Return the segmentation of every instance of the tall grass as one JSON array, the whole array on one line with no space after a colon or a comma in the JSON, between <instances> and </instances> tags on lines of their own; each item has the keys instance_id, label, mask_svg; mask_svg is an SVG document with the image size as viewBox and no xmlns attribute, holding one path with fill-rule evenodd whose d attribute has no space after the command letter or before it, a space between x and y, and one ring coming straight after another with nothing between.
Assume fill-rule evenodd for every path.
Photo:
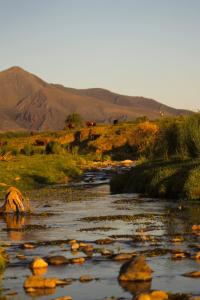
<instances>
[{"instance_id":1,"label":"tall grass","mask_svg":"<svg viewBox=\"0 0 200 300\"><path fill-rule=\"evenodd\" d=\"M174 157L177 157L182 159L189 158L196 158L200 157L200 114L195 114L188 117L165 119L160 123L157 138L152 146L152 157L155 158L157 157L167 159Z\"/></svg>"}]
</instances>

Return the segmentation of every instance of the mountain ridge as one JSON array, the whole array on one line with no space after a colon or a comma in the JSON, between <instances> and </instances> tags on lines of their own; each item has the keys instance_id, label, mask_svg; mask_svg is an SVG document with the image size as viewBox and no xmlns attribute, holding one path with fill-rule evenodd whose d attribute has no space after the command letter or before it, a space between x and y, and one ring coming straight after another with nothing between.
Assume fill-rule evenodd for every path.
<instances>
[{"instance_id":1,"label":"mountain ridge","mask_svg":"<svg viewBox=\"0 0 200 300\"><path fill-rule=\"evenodd\" d=\"M56 130L63 129L65 120L68 114L76 112L82 115L85 120L93 120L99 122L109 122L116 119L130 120L140 116L145 115L152 119L158 118L161 110L167 115L172 116L183 114L188 114L192 113L191 111L172 108L153 99L137 96L127 96L118 94L102 88L78 89L66 87L58 84L48 83L37 76L19 67L15 66L0 72L0 115L1 119L0 126L0 131L11 130Z\"/></svg>"}]
</instances>

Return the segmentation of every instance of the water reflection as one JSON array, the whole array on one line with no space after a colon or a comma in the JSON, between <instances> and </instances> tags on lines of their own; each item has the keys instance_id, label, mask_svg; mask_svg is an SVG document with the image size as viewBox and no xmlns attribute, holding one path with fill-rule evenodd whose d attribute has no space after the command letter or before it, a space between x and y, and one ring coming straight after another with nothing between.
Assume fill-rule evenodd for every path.
<instances>
[{"instance_id":1,"label":"water reflection","mask_svg":"<svg viewBox=\"0 0 200 300\"><path fill-rule=\"evenodd\" d=\"M23 230L25 226L28 222L29 221L29 217L25 217L24 215L14 214L6 214L2 217L5 222L7 226L7 230L10 240L14 241L18 241L22 240L23 234Z\"/></svg>"},{"instance_id":2,"label":"water reflection","mask_svg":"<svg viewBox=\"0 0 200 300\"><path fill-rule=\"evenodd\" d=\"M119 281L120 286L126 291L130 292L133 296L136 296L138 294L149 291L151 288L151 281L145 282L134 282Z\"/></svg>"},{"instance_id":3,"label":"water reflection","mask_svg":"<svg viewBox=\"0 0 200 300\"><path fill-rule=\"evenodd\" d=\"M42 288L44 289L36 288L38 289L34 289L26 290L26 292L29 296L34 297L45 296L54 294L56 291L56 289L54 288Z\"/></svg>"}]
</instances>

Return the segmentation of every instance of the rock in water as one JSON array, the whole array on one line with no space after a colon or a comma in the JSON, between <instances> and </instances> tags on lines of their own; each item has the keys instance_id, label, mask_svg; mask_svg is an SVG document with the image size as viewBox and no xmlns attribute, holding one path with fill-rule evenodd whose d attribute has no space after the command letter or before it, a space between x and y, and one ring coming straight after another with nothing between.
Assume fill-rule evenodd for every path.
<instances>
[{"instance_id":1,"label":"rock in water","mask_svg":"<svg viewBox=\"0 0 200 300\"><path fill-rule=\"evenodd\" d=\"M143 293L139 295L136 299L137 300L167 300L168 298L168 294L166 292L157 290L147 294L145 293L144 295Z\"/></svg>"},{"instance_id":2,"label":"rock in water","mask_svg":"<svg viewBox=\"0 0 200 300\"><path fill-rule=\"evenodd\" d=\"M47 268L48 267L48 263L46 261L39 257L36 257L32 262L30 265L31 270L32 269L45 268Z\"/></svg>"},{"instance_id":3,"label":"rock in water","mask_svg":"<svg viewBox=\"0 0 200 300\"><path fill-rule=\"evenodd\" d=\"M60 265L69 263L69 261L66 257L59 255L54 255L56 256L47 257L47 260L49 264L54 265Z\"/></svg>"},{"instance_id":4,"label":"rock in water","mask_svg":"<svg viewBox=\"0 0 200 300\"><path fill-rule=\"evenodd\" d=\"M144 256L140 256L135 259L133 259L127 262L123 265L122 266L120 270L119 279L121 281L150 281L152 278L152 270L147 263Z\"/></svg>"},{"instance_id":5,"label":"rock in water","mask_svg":"<svg viewBox=\"0 0 200 300\"><path fill-rule=\"evenodd\" d=\"M58 281L58 279L56 278L45 278L38 276L30 276L25 280L24 285L24 287L25 289L34 288L46 289L47 288L55 288Z\"/></svg>"},{"instance_id":6,"label":"rock in water","mask_svg":"<svg viewBox=\"0 0 200 300\"><path fill-rule=\"evenodd\" d=\"M10 187L7 191L6 198L5 196L5 201L3 205L0 209L0 213L24 213L30 211L29 206L26 202L22 195L22 194L18 189L14 187Z\"/></svg>"}]
</instances>

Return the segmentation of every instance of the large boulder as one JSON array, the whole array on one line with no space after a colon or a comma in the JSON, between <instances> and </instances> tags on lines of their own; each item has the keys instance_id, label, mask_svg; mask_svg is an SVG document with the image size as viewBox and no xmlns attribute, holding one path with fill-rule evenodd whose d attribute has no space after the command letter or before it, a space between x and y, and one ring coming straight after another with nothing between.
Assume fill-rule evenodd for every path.
<instances>
[{"instance_id":1,"label":"large boulder","mask_svg":"<svg viewBox=\"0 0 200 300\"><path fill-rule=\"evenodd\" d=\"M30 211L29 205L27 200L23 197L21 192L16 188L14 187L10 187L7 191L5 198L5 201L3 205L0 209L0 213L25 213Z\"/></svg>"},{"instance_id":2,"label":"large boulder","mask_svg":"<svg viewBox=\"0 0 200 300\"><path fill-rule=\"evenodd\" d=\"M121 281L150 281L152 278L152 270L147 263L144 256L140 256L135 259L133 259L123 264L120 270L119 279Z\"/></svg>"}]
</instances>

